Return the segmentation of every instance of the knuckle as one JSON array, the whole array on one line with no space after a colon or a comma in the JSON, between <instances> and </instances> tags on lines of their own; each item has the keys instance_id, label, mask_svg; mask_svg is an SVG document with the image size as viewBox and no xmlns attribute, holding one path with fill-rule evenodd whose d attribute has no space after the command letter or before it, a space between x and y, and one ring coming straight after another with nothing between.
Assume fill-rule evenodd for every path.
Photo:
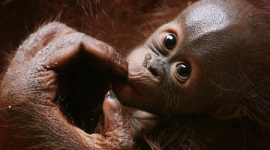
<instances>
[{"instance_id":1,"label":"knuckle","mask_svg":"<svg viewBox=\"0 0 270 150\"><path fill-rule=\"evenodd\" d=\"M56 22L51 22L41 27L41 30L53 32L65 31L66 29L66 31L71 30L69 31L73 30L73 29L69 27L62 23L58 22L54 21Z\"/></svg>"},{"instance_id":2,"label":"knuckle","mask_svg":"<svg viewBox=\"0 0 270 150\"><path fill-rule=\"evenodd\" d=\"M32 37L35 40L39 39L42 40L42 45L46 45L50 42L55 40L56 39L66 34L68 34L74 32L75 30L69 27L62 23L58 22L52 22L43 26L39 29L37 31L34 35L36 36Z\"/></svg>"}]
</instances>

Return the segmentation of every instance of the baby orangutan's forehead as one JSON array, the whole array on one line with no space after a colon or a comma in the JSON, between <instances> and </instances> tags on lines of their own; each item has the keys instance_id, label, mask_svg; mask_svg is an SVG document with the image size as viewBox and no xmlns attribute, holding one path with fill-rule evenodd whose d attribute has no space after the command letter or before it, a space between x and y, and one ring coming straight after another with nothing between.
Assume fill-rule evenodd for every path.
<instances>
[{"instance_id":1,"label":"baby orangutan's forehead","mask_svg":"<svg viewBox=\"0 0 270 150\"><path fill-rule=\"evenodd\" d=\"M244 0L240 7L238 4L241 0L236 1L230 0L219 1L213 0L204 0L195 3L183 11L172 23L178 25L180 29L178 37L181 38L179 49L177 52L177 55L192 53L192 55L197 52L201 57L203 52L205 54L211 52L209 51L213 51L216 53L210 53L216 55L226 53L233 50L233 47L239 45L239 42L245 41L246 37L250 36L248 31L252 30L250 22L246 17L253 8L248 4ZM245 44L248 46L248 43Z\"/></svg>"},{"instance_id":2,"label":"baby orangutan's forehead","mask_svg":"<svg viewBox=\"0 0 270 150\"><path fill-rule=\"evenodd\" d=\"M219 32L227 28L232 24L235 19L237 12L233 8L233 6L229 6L225 4L221 5L219 1L219 4L214 1L210 3L200 2L196 3L192 6L187 9L178 17L178 21L182 23L186 33L187 34L192 36L192 39L196 39L207 34L218 32Z\"/></svg>"}]
</instances>

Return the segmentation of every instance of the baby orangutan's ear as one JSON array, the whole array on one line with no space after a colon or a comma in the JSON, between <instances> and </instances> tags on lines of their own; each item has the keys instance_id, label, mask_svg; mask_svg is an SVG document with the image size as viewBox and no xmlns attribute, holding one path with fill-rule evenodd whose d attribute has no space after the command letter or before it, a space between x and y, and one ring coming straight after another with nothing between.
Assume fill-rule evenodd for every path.
<instances>
[{"instance_id":1,"label":"baby orangutan's ear","mask_svg":"<svg viewBox=\"0 0 270 150\"><path fill-rule=\"evenodd\" d=\"M214 117L222 120L229 120L234 118L238 118L246 115L247 113L247 107L242 105L227 105L225 106L220 106L216 112L214 113Z\"/></svg>"}]
</instances>

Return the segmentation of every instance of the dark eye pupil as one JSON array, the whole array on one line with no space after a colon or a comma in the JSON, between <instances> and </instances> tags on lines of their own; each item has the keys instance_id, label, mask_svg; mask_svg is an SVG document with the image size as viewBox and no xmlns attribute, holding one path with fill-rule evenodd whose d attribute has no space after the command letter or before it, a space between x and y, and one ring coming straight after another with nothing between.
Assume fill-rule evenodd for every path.
<instances>
[{"instance_id":1,"label":"dark eye pupil","mask_svg":"<svg viewBox=\"0 0 270 150\"><path fill-rule=\"evenodd\" d=\"M190 74L190 70L189 66L188 66L184 64L180 64L177 68L177 73L178 73L180 77L184 78L188 78Z\"/></svg>"},{"instance_id":2,"label":"dark eye pupil","mask_svg":"<svg viewBox=\"0 0 270 150\"><path fill-rule=\"evenodd\" d=\"M169 34L165 37L164 41L165 47L169 50L171 50L175 47L176 43L176 38L174 34Z\"/></svg>"}]
</instances>

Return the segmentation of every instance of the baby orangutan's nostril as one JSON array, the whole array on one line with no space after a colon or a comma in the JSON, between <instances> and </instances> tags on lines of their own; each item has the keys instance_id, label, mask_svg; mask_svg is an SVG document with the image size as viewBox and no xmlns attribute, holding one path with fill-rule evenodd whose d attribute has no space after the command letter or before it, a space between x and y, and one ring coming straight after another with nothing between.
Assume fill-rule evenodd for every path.
<instances>
[{"instance_id":1,"label":"baby orangutan's nostril","mask_svg":"<svg viewBox=\"0 0 270 150\"><path fill-rule=\"evenodd\" d=\"M154 67L150 67L148 68L152 75L154 76L158 76L158 72L157 69L153 68Z\"/></svg>"}]
</instances>

